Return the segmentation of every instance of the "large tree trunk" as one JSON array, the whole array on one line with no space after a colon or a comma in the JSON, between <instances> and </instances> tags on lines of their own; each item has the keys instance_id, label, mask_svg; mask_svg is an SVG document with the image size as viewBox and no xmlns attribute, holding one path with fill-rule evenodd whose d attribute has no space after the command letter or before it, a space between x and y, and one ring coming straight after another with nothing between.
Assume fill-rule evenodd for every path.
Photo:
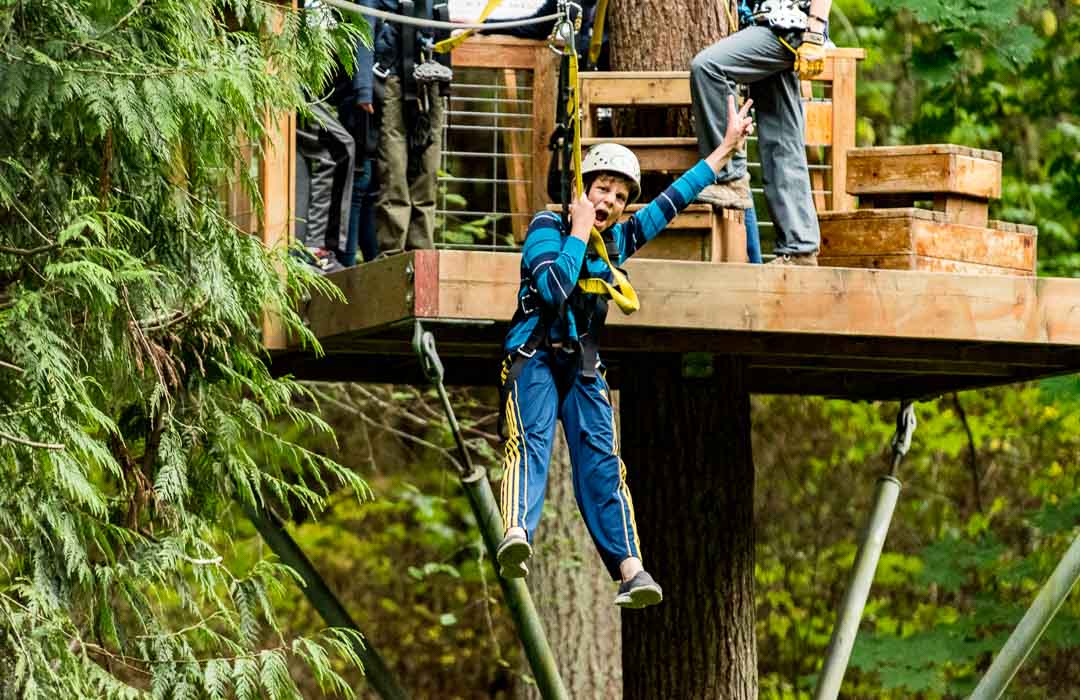
<instances>
[{"instance_id":1,"label":"large tree trunk","mask_svg":"<svg viewBox=\"0 0 1080 700\"><path fill-rule=\"evenodd\" d=\"M559 426L555 442L543 517L538 529L528 582L569 696L575 700L609 700L622 695L620 622L617 608L613 604L614 586L602 564L576 505L564 432ZM540 697L536 687L518 683L517 697L532 700Z\"/></svg>"},{"instance_id":2,"label":"large tree trunk","mask_svg":"<svg viewBox=\"0 0 1080 700\"><path fill-rule=\"evenodd\" d=\"M729 25L729 9L734 17L734 7L730 0L720 0L640 0L633 3L612 3L609 9L609 36L611 65L614 70L657 71L689 70L690 61L697 52L731 33Z\"/></svg>"},{"instance_id":3,"label":"large tree trunk","mask_svg":"<svg viewBox=\"0 0 1080 700\"><path fill-rule=\"evenodd\" d=\"M729 17L736 18L733 0L642 0L634 3L612 3L609 9L609 36L611 69L621 71L658 71L689 70L691 60L699 51L736 30L729 25ZM693 135L688 109L663 109L620 109L615 112L614 127L617 136L635 136Z\"/></svg>"},{"instance_id":4,"label":"large tree trunk","mask_svg":"<svg viewBox=\"0 0 1080 700\"><path fill-rule=\"evenodd\" d=\"M646 567L663 587L665 599L659 606L623 614L623 664L625 699L752 700L757 697L755 631L753 500L754 477L750 441L750 406L742 361L729 356L716 356L711 378L684 379L679 355L641 357L624 368L622 390L622 443Z\"/></svg>"}]
</instances>

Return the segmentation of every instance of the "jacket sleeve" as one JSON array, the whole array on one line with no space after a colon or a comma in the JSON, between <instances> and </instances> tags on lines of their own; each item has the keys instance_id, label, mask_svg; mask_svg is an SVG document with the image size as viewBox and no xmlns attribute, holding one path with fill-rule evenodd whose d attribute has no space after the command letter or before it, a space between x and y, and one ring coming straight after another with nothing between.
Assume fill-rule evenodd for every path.
<instances>
[{"instance_id":1,"label":"jacket sleeve","mask_svg":"<svg viewBox=\"0 0 1080 700\"><path fill-rule=\"evenodd\" d=\"M530 224L525 244L522 252L524 264L529 271L545 304L554 307L561 306L573 291L577 283L587 244L576 238L562 235L562 222L556 213L544 211L535 215Z\"/></svg>"},{"instance_id":2,"label":"jacket sleeve","mask_svg":"<svg viewBox=\"0 0 1080 700\"><path fill-rule=\"evenodd\" d=\"M374 55L373 47L365 45L363 41L358 40L356 46L356 65L352 80L352 90L355 104L369 104L373 102L373 77ZM376 0L355 0L358 5L375 9ZM369 22L373 43L375 34L375 22L372 18Z\"/></svg>"},{"instance_id":3,"label":"jacket sleeve","mask_svg":"<svg viewBox=\"0 0 1080 700\"><path fill-rule=\"evenodd\" d=\"M614 226L613 235L620 251L620 264L633 255L646 243L656 237L688 204L692 203L701 190L715 181L715 173L703 159L684 174L651 202L633 215L630 219Z\"/></svg>"}]
</instances>

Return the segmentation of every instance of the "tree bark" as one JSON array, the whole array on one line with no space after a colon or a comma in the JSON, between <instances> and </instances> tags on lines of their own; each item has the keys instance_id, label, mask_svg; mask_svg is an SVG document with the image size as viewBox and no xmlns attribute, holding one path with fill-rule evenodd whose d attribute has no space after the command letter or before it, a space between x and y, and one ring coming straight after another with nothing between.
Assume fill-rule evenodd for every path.
<instances>
[{"instance_id":1,"label":"tree bark","mask_svg":"<svg viewBox=\"0 0 1080 700\"><path fill-rule=\"evenodd\" d=\"M711 378L684 380L679 355L639 357L624 372L622 395L623 454L634 499L645 566L664 588L664 602L652 608L623 613L624 699L754 700L757 696L755 632L753 503L754 473L750 442L750 406L743 362L731 356L716 356Z\"/></svg>"},{"instance_id":2,"label":"tree bark","mask_svg":"<svg viewBox=\"0 0 1080 700\"><path fill-rule=\"evenodd\" d=\"M616 3L609 8L609 36L611 69L621 71L658 71L689 70L691 60L701 50L734 31L728 18L736 18L734 3L729 0L642 0L624 5ZM688 109L635 109L616 109L614 117L615 134L622 136L693 135Z\"/></svg>"},{"instance_id":3,"label":"tree bark","mask_svg":"<svg viewBox=\"0 0 1080 700\"><path fill-rule=\"evenodd\" d=\"M570 466L564 433L560 424L555 441L543 517L536 536L528 583L541 617L548 640L555 654L561 675L570 697L576 700L609 700L622 695L620 622L617 608L613 605L614 585L603 566L578 510L573 491ZM516 698L532 700L541 697L535 687L519 683Z\"/></svg>"},{"instance_id":4,"label":"tree bark","mask_svg":"<svg viewBox=\"0 0 1080 700\"><path fill-rule=\"evenodd\" d=\"M728 16L735 17L733 3L704 0L640 0L626 5L612 4L609 13L609 36L611 63L613 70L654 71L689 70L690 62L696 53L732 32Z\"/></svg>"}]
</instances>

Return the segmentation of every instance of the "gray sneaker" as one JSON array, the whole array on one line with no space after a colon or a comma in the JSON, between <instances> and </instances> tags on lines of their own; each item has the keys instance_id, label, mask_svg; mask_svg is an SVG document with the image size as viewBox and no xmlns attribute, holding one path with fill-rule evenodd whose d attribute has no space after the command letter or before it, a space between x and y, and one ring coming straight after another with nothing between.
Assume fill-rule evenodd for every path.
<instances>
[{"instance_id":1,"label":"gray sneaker","mask_svg":"<svg viewBox=\"0 0 1080 700\"><path fill-rule=\"evenodd\" d=\"M631 579L620 584L614 602L619 607L631 609L637 609L660 603L663 599L662 589L646 571L642 570Z\"/></svg>"},{"instance_id":2,"label":"gray sneaker","mask_svg":"<svg viewBox=\"0 0 1080 700\"><path fill-rule=\"evenodd\" d=\"M525 562L532 555L531 547L527 540L519 535L507 535L497 549L496 557L500 567L500 574L506 579L523 578L529 573Z\"/></svg>"},{"instance_id":3,"label":"gray sneaker","mask_svg":"<svg viewBox=\"0 0 1080 700\"><path fill-rule=\"evenodd\" d=\"M779 254L767 264L772 265L803 266L818 266L817 257L817 253L793 254Z\"/></svg>"}]
</instances>

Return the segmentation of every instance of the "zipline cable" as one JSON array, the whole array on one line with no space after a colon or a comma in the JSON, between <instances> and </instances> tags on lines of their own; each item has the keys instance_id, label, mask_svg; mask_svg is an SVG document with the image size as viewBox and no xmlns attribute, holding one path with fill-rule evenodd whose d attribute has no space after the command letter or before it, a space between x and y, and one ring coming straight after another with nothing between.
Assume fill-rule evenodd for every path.
<instances>
[{"instance_id":1,"label":"zipline cable","mask_svg":"<svg viewBox=\"0 0 1080 700\"><path fill-rule=\"evenodd\" d=\"M490 30L512 28L537 24L559 19L562 13L555 13L543 16L511 21L487 23L460 23L423 19L384 11L357 5L347 0L321 0L322 3L343 11L374 17L397 23L429 28L453 30Z\"/></svg>"}]
</instances>

